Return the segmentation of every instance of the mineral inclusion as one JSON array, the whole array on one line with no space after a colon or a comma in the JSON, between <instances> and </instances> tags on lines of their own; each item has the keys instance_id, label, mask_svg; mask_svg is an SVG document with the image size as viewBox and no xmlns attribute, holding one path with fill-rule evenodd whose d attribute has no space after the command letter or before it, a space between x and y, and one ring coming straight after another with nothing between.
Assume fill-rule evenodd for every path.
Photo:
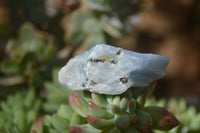
<instances>
[{"instance_id":1,"label":"mineral inclusion","mask_svg":"<svg viewBox=\"0 0 200 133\"><path fill-rule=\"evenodd\" d=\"M116 47L104 44L100 44L95 46L88 51L82 54L71 59L59 72L59 82L65 85L72 90L88 90L92 92L103 94L116 95L125 92L128 88L133 87L144 87L148 86L151 82L160 78L164 76L166 68L170 60L168 57L152 54L143 54L126 50Z\"/></svg>"}]
</instances>

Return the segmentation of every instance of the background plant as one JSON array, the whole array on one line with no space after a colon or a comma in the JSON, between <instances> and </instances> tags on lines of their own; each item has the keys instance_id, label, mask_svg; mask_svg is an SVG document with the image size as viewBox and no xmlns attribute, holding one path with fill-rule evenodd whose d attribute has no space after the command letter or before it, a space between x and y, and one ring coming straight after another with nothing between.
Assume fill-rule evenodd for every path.
<instances>
[{"instance_id":1,"label":"background plant","mask_svg":"<svg viewBox=\"0 0 200 133\"><path fill-rule=\"evenodd\" d=\"M36 95L33 90L31 90L27 92L19 92L13 95L10 95L7 99L6 101L1 101L0 106L1 107L0 114L0 132L7 133L15 132L18 133L25 133L29 132L33 122L35 121L40 114L42 103L42 101L36 97Z\"/></svg>"},{"instance_id":2,"label":"background plant","mask_svg":"<svg viewBox=\"0 0 200 133\"><path fill-rule=\"evenodd\" d=\"M0 74L1 72L0 81L1 91L4 92L12 92L16 90L14 89L26 87L37 89L38 89L43 87L43 83L45 79L50 79L49 71L51 74L51 66L53 58L54 55L56 50L51 37L37 30L33 25L29 23L25 23L19 30L18 38L16 39L10 39L6 46L6 52L8 55L4 58L6 59L2 61L0 65Z\"/></svg>"}]
</instances>

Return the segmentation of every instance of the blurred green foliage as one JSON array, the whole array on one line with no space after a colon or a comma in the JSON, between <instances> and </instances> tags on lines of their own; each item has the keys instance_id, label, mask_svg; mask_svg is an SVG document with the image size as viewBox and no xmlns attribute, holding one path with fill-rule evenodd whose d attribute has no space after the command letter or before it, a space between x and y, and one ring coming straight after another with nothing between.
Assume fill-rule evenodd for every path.
<instances>
[{"instance_id":1,"label":"blurred green foliage","mask_svg":"<svg viewBox=\"0 0 200 133\"><path fill-rule=\"evenodd\" d=\"M139 2L127 0L82 0L84 1L80 1L80 5L79 8L74 11L69 15L67 15L65 21L62 23L64 23L65 31L65 39L71 43L77 45L81 45L83 49L87 49L97 44L108 43L112 43L112 39L117 40L128 32L125 27L129 26L128 25L127 20L129 16L134 14L138 12L140 9ZM129 30L131 29L130 27Z\"/></svg>"},{"instance_id":2,"label":"blurred green foliage","mask_svg":"<svg viewBox=\"0 0 200 133\"><path fill-rule=\"evenodd\" d=\"M28 21L33 23L38 26L43 24L49 20L49 18L45 12L45 6L44 4L45 0L19 0L15 1L11 0L7 0L7 6L9 7L10 11L11 19L15 21L14 24L16 26L17 26L24 22L24 21Z\"/></svg>"},{"instance_id":3,"label":"blurred green foliage","mask_svg":"<svg viewBox=\"0 0 200 133\"><path fill-rule=\"evenodd\" d=\"M1 107L0 114L0 132L3 133L28 133L30 130L31 126L40 114L42 103L42 101L36 97L36 95L34 92L34 90L30 90L26 92L17 92L16 94L12 95L9 96L6 101L1 101L0 104L0 109Z\"/></svg>"},{"instance_id":4,"label":"blurred green foliage","mask_svg":"<svg viewBox=\"0 0 200 133\"><path fill-rule=\"evenodd\" d=\"M43 105L43 109L47 112L52 112L52 113L56 112L60 105L63 104L67 104L68 102L68 97L70 92L71 94L71 91L59 83L58 78L58 74L59 68L54 68L52 74L52 78L53 78L51 82L50 81L46 81L44 85L45 85L46 93L46 97L45 97L46 99Z\"/></svg>"},{"instance_id":5,"label":"blurred green foliage","mask_svg":"<svg viewBox=\"0 0 200 133\"><path fill-rule=\"evenodd\" d=\"M17 38L18 39L10 39L6 47L7 56L6 59L1 62L0 67L0 86L4 87L3 88L3 89L8 88L10 88L18 86L18 88L24 86L36 88L41 88L45 79L49 79L49 72L51 72L51 68L50 64L53 56L54 56L56 49L54 45L53 46L53 41L51 37L45 36L44 37L45 33L40 32L36 29L35 29L33 25L29 23L25 23L19 30L19 34Z\"/></svg>"}]
</instances>

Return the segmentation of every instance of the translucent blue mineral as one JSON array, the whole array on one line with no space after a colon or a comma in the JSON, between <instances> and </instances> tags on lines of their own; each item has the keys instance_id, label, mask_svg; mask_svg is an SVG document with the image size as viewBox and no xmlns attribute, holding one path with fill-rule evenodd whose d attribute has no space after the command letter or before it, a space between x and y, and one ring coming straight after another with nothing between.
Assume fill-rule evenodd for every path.
<instances>
[{"instance_id":1,"label":"translucent blue mineral","mask_svg":"<svg viewBox=\"0 0 200 133\"><path fill-rule=\"evenodd\" d=\"M120 94L124 92L131 87L144 87L148 86L151 82L160 78L164 76L166 68L170 60L168 57L152 54L146 54L138 53L126 50L116 47L104 44L100 44L95 46L88 51L79 56L72 58L59 72L59 81L66 86L72 90L88 90L91 92L114 95Z\"/></svg>"}]
</instances>

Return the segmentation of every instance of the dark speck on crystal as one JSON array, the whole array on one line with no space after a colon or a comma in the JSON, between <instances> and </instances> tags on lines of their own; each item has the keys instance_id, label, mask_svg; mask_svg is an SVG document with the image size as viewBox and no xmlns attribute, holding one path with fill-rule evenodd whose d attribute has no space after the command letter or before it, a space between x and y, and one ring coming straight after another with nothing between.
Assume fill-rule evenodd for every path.
<instances>
[{"instance_id":1,"label":"dark speck on crystal","mask_svg":"<svg viewBox=\"0 0 200 133\"><path fill-rule=\"evenodd\" d=\"M117 64L118 61L116 59L112 59L111 58L110 63L115 64Z\"/></svg>"},{"instance_id":2,"label":"dark speck on crystal","mask_svg":"<svg viewBox=\"0 0 200 133\"><path fill-rule=\"evenodd\" d=\"M128 82L128 78L124 76L125 77L120 78L121 83L123 83L124 84Z\"/></svg>"},{"instance_id":3,"label":"dark speck on crystal","mask_svg":"<svg viewBox=\"0 0 200 133\"><path fill-rule=\"evenodd\" d=\"M85 84L87 83L82 83L81 86L84 87L85 87Z\"/></svg>"},{"instance_id":4,"label":"dark speck on crystal","mask_svg":"<svg viewBox=\"0 0 200 133\"><path fill-rule=\"evenodd\" d=\"M121 54L122 50L123 49L119 49L116 54L119 55Z\"/></svg>"},{"instance_id":5,"label":"dark speck on crystal","mask_svg":"<svg viewBox=\"0 0 200 133\"><path fill-rule=\"evenodd\" d=\"M105 60L106 59L98 58L93 58L89 59L89 61L94 62L104 62Z\"/></svg>"},{"instance_id":6,"label":"dark speck on crystal","mask_svg":"<svg viewBox=\"0 0 200 133\"><path fill-rule=\"evenodd\" d=\"M96 84L96 81L95 83L92 79L90 82L90 86L91 84L92 86Z\"/></svg>"}]
</instances>

